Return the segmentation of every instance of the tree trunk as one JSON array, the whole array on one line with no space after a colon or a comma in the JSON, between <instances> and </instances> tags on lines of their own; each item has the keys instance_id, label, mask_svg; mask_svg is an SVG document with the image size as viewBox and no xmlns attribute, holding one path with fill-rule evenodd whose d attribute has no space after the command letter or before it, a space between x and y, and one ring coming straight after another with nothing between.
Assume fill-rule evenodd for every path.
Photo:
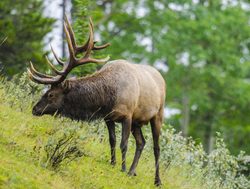
<instances>
[{"instance_id":1,"label":"tree trunk","mask_svg":"<svg viewBox=\"0 0 250 189\"><path fill-rule=\"evenodd\" d=\"M64 24L64 16L66 12L66 0L62 0L62 57L66 57L66 48L64 40L65 39Z\"/></svg>"},{"instance_id":2,"label":"tree trunk","mask_svg":"<svg viewBox=\"0 0 250 189\"><path fill-rule=\"evenodd\" d=\"M188 135L188 130L190 118L190 114L189 101L189 97L187 95L183 95L182 100L182 114L181 125L182 135L185 137L189 136Z\"/></svg>"},{"instance_id":3,"label":"tree trunk","mask_svg":"<svg viewBox=\"0 0 250 189\"><path fill-rule=\"evenodd\" d=\"M204 145L205 151L209 154L213 149L214 138L213 137L213 125L211 120L212 118L210 114L207 114L205 117L204 122L205 120L205 126L204 141Z\"/></svg>"}]
</instances>

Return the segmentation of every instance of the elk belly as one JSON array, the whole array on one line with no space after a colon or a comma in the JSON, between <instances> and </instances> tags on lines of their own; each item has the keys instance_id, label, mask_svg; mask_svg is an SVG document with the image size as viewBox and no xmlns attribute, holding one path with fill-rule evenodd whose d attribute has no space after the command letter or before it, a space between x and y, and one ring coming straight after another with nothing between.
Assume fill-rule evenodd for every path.
<instances>
[{"instance_id":1,"label":"elk belly","mask_svg":"<svg viewBox=\"0 0 250 189\"><path fill-rule=\"evenodd\" d=\"M158 108L150 107L147 108L142 106L143 107L138 107L135 111L133 115L133 120L136 120L134 121L139 122L143 124L147 124L150 120L153 117L157 114L159 110Z\"/></svg>"}]
</instances>

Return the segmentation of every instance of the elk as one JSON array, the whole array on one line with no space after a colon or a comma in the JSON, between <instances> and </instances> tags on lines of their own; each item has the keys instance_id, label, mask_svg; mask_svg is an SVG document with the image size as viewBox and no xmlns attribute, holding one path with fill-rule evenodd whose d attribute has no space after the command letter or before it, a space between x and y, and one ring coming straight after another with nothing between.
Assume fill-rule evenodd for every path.
<instances>
[{"instance_id":1,"label":"elk","mask_svg":"<svg viewBox=\"0 0 250 189\"><path fill-rule=\"evenodd\" d=\"M122 153L122 171L126 172L126 156L128 140L131 131L135 139L136 143L136 149L133 161L127 175L136 176L136 168L143 149L145 145L145 140L141 128L144 125L150 122L153 138L155 162L155 185L161 185L159 173L159 158L160 154L159 139L160 131L163 120L163 114L165 98L165 82L160 73L153 67L146 65L132 64L125 60L120 60L108 61L109 57L102 59L96 59L91 57L91 52L103 49L109 46L108 44L97 46L94 41L94 37L93 24L91 19L89 19L89 35L86 44L78 47L73 30L66 16L65 17L64 26L69 52L69 60L65 63L58 57L51 46L51 50L62 69L58 70L47 58L47 62L55 74L54 76L41 73L36 70L30 61L30 66L27 70L29 76L32 81L41 84L51 85L50 89L43 95L38 103L33 108L32 113L36 116L41 116L45 114L58 115L71 118L71 119L84 121L88 120L103 119L107 126L109 134L109 141L111 149L111 164L116 165L116 154L115 150L116 144L115 123L121 123L122 127L120 148ZM91 75L75 79L65 79L73 68L89 63L105 64L100 70ZM80 53L83 57L76 58Z\"/></svg>"}]
</instances>

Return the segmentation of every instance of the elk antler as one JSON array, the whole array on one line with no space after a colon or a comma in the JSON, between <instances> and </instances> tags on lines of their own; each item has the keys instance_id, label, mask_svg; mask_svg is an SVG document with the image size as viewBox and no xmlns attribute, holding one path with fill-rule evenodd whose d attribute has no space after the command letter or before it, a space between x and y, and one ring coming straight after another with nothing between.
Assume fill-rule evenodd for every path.
<instances>
[{"instance_id":1,"label":"elk antler","mask_svg":"<svg viewBox=\"0 0 250 189\"><path fill-rule=\"evenodd\" d=\"M30 79L38 83L43 84L56 84L60 83L65 80L65 79L69 73L73 68L78 66L81 65L89 63L105 63L109 60L109 56L104 59L95 59L90 57L91 51L94 50L100 50L105 48L109 46L110 44L108 43L104 45L99 46L95 46L94 38L93 23L91 19L89 19L89 37L85 45L79 46L76 43L75 36L72 28L65 14L64 27L64 29L68 46L69 52L69 61L67 62L63 62L63 61L59 59L51 45L52 54L53 53L58 63L62 66L63 66L62 70L58 70L58 69L54 67L47 57L46 58L48 64L56 75L57 76L52 76L44 74L41 73L36 70L33 65L31 61L30 64L30 68L27 69ZM76 55L85 52L84 56L80 58L77 58Z\"/></svg>"},{"instance_id":2,"label":"elk antler","mask_svg":"<svg viewBox=\"0 0 250 189\"><path fill-rule=\"evenodd\" d=\"M88 41L89 43L90 38L89 37L87 42L85 42L87 43L81 46L77 46L74 33L72 28L66 16L65 17L65 22L67 26L70 37L72 41L72 45L73 47L76 51L76 53L80 53L86 51L86 50L88 46ZM94 46L93 50L100 50L105 48L109 46L110 45L108 42L107 44L99 46ZM93 28L93 24L90 18L90 25L91 23ZM94 44L96 43L94 40Z\"/></svg>"}]
</instances>

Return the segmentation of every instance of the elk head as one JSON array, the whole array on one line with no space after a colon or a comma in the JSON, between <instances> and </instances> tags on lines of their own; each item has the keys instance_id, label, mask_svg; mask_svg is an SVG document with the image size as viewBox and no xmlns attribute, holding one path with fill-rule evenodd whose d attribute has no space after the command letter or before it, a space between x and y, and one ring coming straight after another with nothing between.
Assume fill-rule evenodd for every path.
<instances>
[{"instance_id":1,"label":"elk head","mask_svg":"<svg viewBox=\"0 0 250 189\"><path fill-rule=\"evenodd\" d=\"M65 80L70 71L75 67L85 64L90 63L106 63L109 59L109 57L102 59L96 59L90 57L92 50L100 50L105 48L109 46L109 43L104 45L98 46L95 45L94 37L93 24L91 19L89 19L89 36L87 42L83 45L79 47L76 43L75 36L73 31L66 16L65 15L64 24L64 29L66 36L69 52L69 59L66 63L59 59L51 45L51 49L53 54L58 62L62 67L61 71L54 67L47 57L46 58L48 64L56 75L54 76L48 75L41 73L36 70L30 61L30 68L26 69L31 80L37 83L42 84L48 84L52 86L42 97L37 104L33 108L33 112L32 110L33 115L40 116L44 114L48 114L53 115L60 112L63 107L64 98L66 94L71 90L68 84L68 80ZM80 58L75 57L81 53L85 54Z\"/></svg>"}]
</instances>

